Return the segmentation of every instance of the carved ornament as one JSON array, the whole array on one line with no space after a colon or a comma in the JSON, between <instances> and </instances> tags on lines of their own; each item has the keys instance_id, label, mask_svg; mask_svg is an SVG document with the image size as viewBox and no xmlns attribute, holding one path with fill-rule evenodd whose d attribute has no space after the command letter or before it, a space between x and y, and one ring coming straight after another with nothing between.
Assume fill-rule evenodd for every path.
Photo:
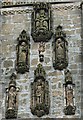
<instances>
[{"instance_id":1,"label":"carved ornament","mask_svg":"<svg viewBox=\"0 0 83 120\"><path fill-rule=\"evenodd\" d=\"M65 115L74 115L75 113L76 108L75 104L74 91L75 84L73 83L71 73L69 70L65 70L65 85L64 83L65 91L65 99L66 103L65 101L66 104L64 110Z\"/></svg>"},{"instance_id":2,"label":"carved ornament","mask_svg":"<svg viewBox=\"0 0 83 120\"><path fill-rule=\"evenodd\" d=\"M44 115L49 114L50 103L49 96L49 85L47 80L46 82L46 75L45 71L40 63L37 68L34 72L34 82L31 83L31 106L30 106L32 114L34 115L38 115L36 116L40 117Z\"/></svg>"},{"instance_id":3,"label":"carved ornament","mask_svg":"<svg viewBox=\"0 0 83 120\"><path fill-rule=\"evenodd\" d=\"M63 31L62 28L62 26L58 26L55 33L54 37L53 48L53 66L55 70L57 70L55 69L61 70L65 69L68 65L68 48L67 50L68 46L68 42L66 40L66 35Z\"/></svg>"},{"instance_id":4,"label":"carved ornament","mask_svg":"<svg viewBox=\"0 0 83 120\"><path fill-rule=\"evenodd\" d=\"M16 88L16 83L15 78L16 80L16 75L13 73L10 78L11 79L9 83L9 87L7 88L6 89L6 111L5 115L6 119L10 119L17 118L18 108L18 97L17 92L19 92L19 88L17 86Z\"/></svg>"},{"instance_id":5,"label":"carved ornament","mask_svg":"<svg viewBox=\"0 0 83 120\"><path fill-rule=\"evenodd\" d=\"M43 52L45 52L45 43L44 42L40 42L39 45L39 50L38 48L39 54L39 58L40 62L43 62L44 61L44 57Z\"/></svg>"},{"instance_id":6,"label":"carved ornament","mask_svg":"<svg viewBox=\"0 0 83 120\"><path fill-rule=\"evenodd\" d=\"M29 45L30 39L29 34L28 36L25 30L23 30L17 39L18 43L16 47L17 54L16 67L16 71L19 73L24 73L29 71L29 62L30 60L29 61L30 55L29 51L30 47L30 43Z\"/></svg>"},{"instance_id":7,"label":"carved ornament","mask_svg":"<svg viewBox=\"0 0 83 120\"><path fill-rule=\"evenodd\" d=\"M51 13L50 4L45 3L41 2L42 3L36 3L33 5L32 20L31 33L32 37L35 42L42 42L40 41L46 42L50 40L52 35L52 25L51 18L52 20L51 15Z\"/></svg>"}]
</instances>

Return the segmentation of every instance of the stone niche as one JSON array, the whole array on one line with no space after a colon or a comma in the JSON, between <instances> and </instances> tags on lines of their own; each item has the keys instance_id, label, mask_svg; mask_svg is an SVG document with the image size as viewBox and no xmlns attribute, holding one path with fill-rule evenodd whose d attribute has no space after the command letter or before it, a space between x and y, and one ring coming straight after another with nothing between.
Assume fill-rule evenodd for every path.
<instances>
[{"instance_id":1,"label":"stone niche","mask_svg":"<svg viewBox=\"0 0 83 120\"><path fill-rule=\"evenodd\" d=\"M66 68L68 65L68 48L67 50L68 46L68 42L66 40L66 35L62 30L62 26L59 25L56 29L56 32L54 36L53 47L53 66L56 71L56 69L61 70L66 69Z\"/></svg>"},{"instance_id":2,"label":"stone niche","mask_svg":"<svg viewBox=\"0 0 83 120\"><path fill-rule=\"evenodd\" d=\"M52 35L52 19L51 21L52 17L51 19L51 13L50 4L41 2L39 3L35 3L33 6L32 19L31 23L32 22L31 30L31 34L34 41L37 42L42 42L40 41L46 42L50 40Z\"/></svg>"},{"instance_id":3,"label":"stone niche","mask_svg":"<svg viewBox=\"0 0 83 120\"><path fill-rule=\"evenodd\" d=\"M17 56L16 63L16 70L18 73L22 73L22 74L29 71L29 64L30 62L29 63L30 59L29 61L30 55L29 51L30 47L30 43L29 45L30 39L29 34L28 36L25 30L23 30L17 39L18 43L16 47Z\"/></svg>"},{"instance_id":4,"label":"stone niche","mask_svg":"<svg viewBox=\"0 0 83 120\"><path fill-rule=\"evenodd\" d=\"M34 78L35 76L34 80L35 81L31 83L31 106L30 106L32 114L34 115L38 115L36 116L40 117L44 115L49 114L50 103L49 96L49 85L47 80L46 82L46 75L45 71L40 63L39 65L38 63L38 66L34 72Z\"/></svg>"},{"instance_id":5,"label":"stone niche","mask_svg":"<svg viewBox=\"0 0 83 120\"><path fill-rule=\"evenodd\" d=\"M74 93L74 89L75 85L72 80L71 72L67 69L66 71L65 69L65 82L64 87L65 91L64 89L65 95L65 102L66 104L64 110L65 115L74 115L75 113L76 108L75 103Z\"/></svg>"},{"instance_id":6,"label":"stone niche","mask_svg":"<svg viewBox=\"0 0 83 120\"><path fill-rule=\"evenodd\" d=\"M16 88L16 83L15 78L16 80L16 76L14 73L10 76L10 80L8 88L6 88L6 105L5 103L6 107L5 118L8 119L12 119L17 118L18 108L18 94L17 93L19 92L19 88L17 86Z\"/></svg>"}]
</instances>

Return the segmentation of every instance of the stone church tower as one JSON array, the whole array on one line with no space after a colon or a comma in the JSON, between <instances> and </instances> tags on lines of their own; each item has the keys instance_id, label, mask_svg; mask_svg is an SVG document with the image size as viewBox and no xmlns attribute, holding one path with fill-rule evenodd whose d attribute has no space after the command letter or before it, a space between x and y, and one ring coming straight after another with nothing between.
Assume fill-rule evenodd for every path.
<instances>
[{"instance_id":1,"label":"stone church tower","mask_svg":"<svg viewBox=\"0 0 83 120\"><path fill-rule=\"evenodd\" d=\"M72 119L77 120L83 117L82 112L83 112L82 103L82 78L83 78L82 74L83 50L82 45L83 45L82 41L83 37L83 4L82 0L2 0L0 2L1 6L0 23L1 30L0 31L0 86L0 119L4 120L7 119L19 119L23 120L24 118L31 119L40 119L40 118L48 120L60 118L64 120L72 118Z\"/></svg>"}]
</instances>

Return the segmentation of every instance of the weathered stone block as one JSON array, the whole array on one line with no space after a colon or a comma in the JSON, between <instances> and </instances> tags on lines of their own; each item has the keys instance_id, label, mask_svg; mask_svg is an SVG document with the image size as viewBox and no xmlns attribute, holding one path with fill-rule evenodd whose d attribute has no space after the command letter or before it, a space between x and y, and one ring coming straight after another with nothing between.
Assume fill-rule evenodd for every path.
<instances>
[{"instance_id":1,"label":"weathered stone block","mask_svg":"<svg viewBox=\"0 0 83 120\"><path fill-rule=\"evenodd\" d=\"M32 58L31 65L37 65L38 63L38 58L34 58L33 60Z\"/></svg>"},{"instance_id":2,"label":"weathered stone block","mask_svg":"<svg viewBox=\"0 0 83 120\"><path fill-rule=\"evenodd\" d=\"M4 67L6 68L14 66L13 65L13 61L11 60L8 60L4 61Z\"/></svg>"},{"instance_id":3,"label":"weathered stone block","mask_svg":"<svg viewBox=\"0 0 83 120\"><path fill-rule=\"evenodd\" d=\"M49 57L45 57L45 62L47 65L50 61L50 58Z\"/></svg>"}]
</instances>

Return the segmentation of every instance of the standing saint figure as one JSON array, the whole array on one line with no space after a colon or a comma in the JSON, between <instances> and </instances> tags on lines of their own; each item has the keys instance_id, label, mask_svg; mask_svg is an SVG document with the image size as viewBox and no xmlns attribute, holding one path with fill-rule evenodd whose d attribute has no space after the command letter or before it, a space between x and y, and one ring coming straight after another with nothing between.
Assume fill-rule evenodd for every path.
<instances>
[{"instance_id":1,"label":"standing saint figure","mask_svg":"<svg viewBox=\"0 0 83 120\"><path fill-rule=\"evenodd\" d=\"M8 119L12 118L16 118L17 116L18 104L17 93L19 90L16 86L16 80L15 82L16 75L13 73L10 78L12 80L9 82L9 86L6 90L6 118Z\"/></svg>"}]
</instances>

